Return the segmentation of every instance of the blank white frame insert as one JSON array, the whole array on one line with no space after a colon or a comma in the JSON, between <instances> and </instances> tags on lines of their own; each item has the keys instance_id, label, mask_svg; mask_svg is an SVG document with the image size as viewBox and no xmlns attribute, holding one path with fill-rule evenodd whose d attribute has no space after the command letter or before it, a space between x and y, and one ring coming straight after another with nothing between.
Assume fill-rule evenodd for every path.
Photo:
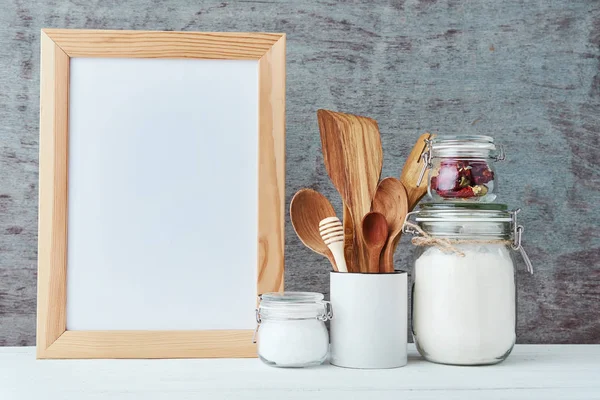
<instances>
[{"instance_id":1,"label":"blank white frame insert","mask_svg":"<svg viewBox=\"0 0 600 400\"><path fill-rule=\"evenodd\" d=\"M258 159L258 60L216 60L75 58L70 61L69 160L67 284L67 330L169 330L252 329L255 325L257 237Z\"/></svg>"}]
</instances>

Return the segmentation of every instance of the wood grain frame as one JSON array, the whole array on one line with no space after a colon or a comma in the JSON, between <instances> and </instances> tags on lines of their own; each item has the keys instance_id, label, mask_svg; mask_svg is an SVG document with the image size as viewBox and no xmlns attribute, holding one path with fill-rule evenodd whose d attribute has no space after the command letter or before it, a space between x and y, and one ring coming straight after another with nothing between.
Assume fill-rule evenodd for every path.
<instances>
[{"instance_id":1,"label":"wood grain frame","mask_svg":"<svg viewBox=\"0 0 600 400\"><path fill-rule=\"evenodd\" d=\"M257 292L283 291L284 253L285 157L285 34L259 33L217 33L77 30L44 29L41 33L41 57L39 215L37 333L37 358L193 358L216 357L256 357L256 349L252 342L253 330L205 331L66 331L67 218L68 170L69 63L71 57L176 58L258 60L259 80L259 128L258 271Z\"/></svg>"}]
</instances>

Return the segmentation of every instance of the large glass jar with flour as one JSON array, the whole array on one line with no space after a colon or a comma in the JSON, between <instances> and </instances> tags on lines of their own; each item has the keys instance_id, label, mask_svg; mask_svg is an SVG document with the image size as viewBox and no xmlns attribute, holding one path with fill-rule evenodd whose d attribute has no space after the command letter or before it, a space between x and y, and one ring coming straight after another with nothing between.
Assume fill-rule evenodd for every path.
<instances>
[{"instance_id":1,"label":"large glass jar with flour","mask_svg":"<svg viewBox=\"0 0 600 400\"><path fill-rule=\"evenodd\" d=\"M521 246L521 235L524 228L517 224L517 211L508 211L504 204L445 204L423 204L419 210L409 214L404 230L415 235L412 240L415 247L412 294L412 328L414 341L420 354L431 362L460 365L480 365L500 362L508 357L516 341L516 296L514 250L520 251L529 271L533 272L529 259Z\"/></svg>"},{"instance_id":2,"label":"large glass jar with flour","mask_svg":"<svg viewBox=\"0 0 600 400\"><path fill-rule=\"evenodd\" d=\"M333 317L330 303L324 300L323 294L310 292L285 292L281 293L267 293L260 296L260 302L256 311L257 325L255 336L258 340L258 357L268 365L279 367L308 367L322 364L327 358L329 350L329 336L325 322Z\"/></svg>"}]
</instances>

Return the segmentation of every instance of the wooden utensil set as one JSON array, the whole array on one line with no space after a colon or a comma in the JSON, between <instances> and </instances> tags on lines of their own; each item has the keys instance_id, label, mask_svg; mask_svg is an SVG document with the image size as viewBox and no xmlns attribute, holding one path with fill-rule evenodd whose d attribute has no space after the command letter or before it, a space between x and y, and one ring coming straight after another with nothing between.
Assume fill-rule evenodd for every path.
<instances>
[{"instance_id":1,"label":"wooden utensil set","mask_svg":"<svg viewBox=\"0 0 600 400\"><path fill-rule=\"evenodd\" d=\"M401 235L401 229L406 216L427 192L427 184L417 185L423 162L421 155L431 134L426 133L420 136L405 164L400 179L386 178L380 182L383 154L379 130L375 119L325 110L317 110L325 167L332 182L340 194L343 202L343 224L337 217L331 204L323 195L311 189L301 189L292 199L290 210L292 224L301 241L310 249L328 258L335 271L361 273L394 273L393 255Z\"/></svg>"}]
</instances>

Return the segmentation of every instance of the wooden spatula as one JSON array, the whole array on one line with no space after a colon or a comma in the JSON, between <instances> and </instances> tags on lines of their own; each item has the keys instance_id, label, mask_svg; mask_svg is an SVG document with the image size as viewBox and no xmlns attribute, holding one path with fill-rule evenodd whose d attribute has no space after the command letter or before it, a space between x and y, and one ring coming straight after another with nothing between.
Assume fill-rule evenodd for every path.
<instances>
[{"instance_id":1,"label":"wooden spatula","mask_svg":"<svg viewBox=\"0 0 600 400\"><path fill-rule=\"evenodd\" d=\"M296 193L292 199L290 206L290 215L292 224L295 231L302 242L309 248L315 252L327 257L335 271L338 270L335 260L330 250L321 237L319 226L320 221L328 217L335 217L335 210L328 200L320 193L311 189L302 189Z\"/></svg>"},{"instance_id":2,"label":"wooden spatula","mask_svg":"<svg viewBox=\"0 0 600 400\"><path fill-rule=\"evenodd\" d=\"M419 187L416 186L424 163L421 156L426 146L426 140L430 139L432 135L429 133L423 133L418 139L410 153L405 163L401 174L400 179L406 190L408 198L408 211L410 212L427 192L428 170L426 170L424 177Z\"/></svg>"},{"instance_id":3,"label":"wooden spatula","mask_svg":"<svg viewBox=\"0 0 600 400\"><path fill-rule=\"evenodd\" d=\"M381 213L386 219L388 230L388 236L380 261L380 272L385 273L390 273L394 272L394 266L393 257L401 232L405 217L408 211L407 196L406 190L401 182L395 178L389 177L382 180L378 186L372 202L372 210Z\"/></svg>"},{"instance_id":4,"label":"wooden spatula","mask_svg":"<svg viewBox=\"0 0 600 400\"><path fill-rule=\"evenodd\" d=\"M365 273L367 268L361 227L362 219L370 210L372 200L380 177L383 160L383 154L378 126L375 120L365 117L325 110L317 110L325 166L332 182L340 194L345 206L351 215L352 222L354 229L354 253L345 259L352 271L359 270Z\"/></svg>"}]
</instances>

